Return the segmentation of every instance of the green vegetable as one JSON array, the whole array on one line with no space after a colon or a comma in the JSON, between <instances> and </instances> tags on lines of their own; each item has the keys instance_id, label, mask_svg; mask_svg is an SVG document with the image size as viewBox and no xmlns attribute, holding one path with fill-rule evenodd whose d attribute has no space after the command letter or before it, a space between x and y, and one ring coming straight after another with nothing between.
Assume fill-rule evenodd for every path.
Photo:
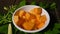
<instances>
[{"instance_id":1,"label":"green vegetable","mask_svg":"<svg viewBox=\"0 0 60 34\"><path fill-rule=\"evenodd\" d=\"M8 34L12 34L12 28L11 24L9 24L8 29Z\"/></svg>"},{"instance_id":2,"label":"green vegetable","mask_svg":"<svg viewBox=\"0 0 60 34\"><path fill-rule=\"evenodd\" d=\"M8 8L6 7L3 8L6 10L8 10Z\"/></svg>"}]
</instances>

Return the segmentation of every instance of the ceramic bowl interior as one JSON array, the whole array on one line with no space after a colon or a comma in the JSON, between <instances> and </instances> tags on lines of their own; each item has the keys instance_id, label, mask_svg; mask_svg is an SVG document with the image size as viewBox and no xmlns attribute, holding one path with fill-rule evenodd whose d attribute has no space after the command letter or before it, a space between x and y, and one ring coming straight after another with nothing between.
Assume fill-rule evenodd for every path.
<instances>
[{"instance_id":1,"label":"ceramic bowl interior","mask_svg":"<svg viewBox=\"0 0 60 34\"><path fill-rule=\"evenodd\" d=\"M44 26L42 28L35 30L30 31L26 30L23 29L17 26L13 19L14 15L18 10L22 9L26 11L26 12L30 12L31 9L36 8L41 8L40 6L32 5L27 5L23 6L19 8L16 10L15 11L13 14L12 19L13 23L17 29L19 29L21 31L29 33L33 33L41 31L47 27L49 23L50 19L50 17L48 13L45 9L42 8L42 13L41 15L44 15L45 14L47 18L47 19Z\"/></svg>"}]
</instances>

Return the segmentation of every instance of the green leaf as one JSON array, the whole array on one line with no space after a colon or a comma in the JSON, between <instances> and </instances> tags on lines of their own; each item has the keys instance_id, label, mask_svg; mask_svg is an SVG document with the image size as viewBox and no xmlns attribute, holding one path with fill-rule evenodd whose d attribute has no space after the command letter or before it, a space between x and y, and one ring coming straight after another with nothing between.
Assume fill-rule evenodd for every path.
<instances>
[{"instance_id":1,"label":"green leaf","mask_svg":"<svg viewBox=\"0 0 60 34\"><path fill-rule=\"evenodd\" d=\"M18 9L20 7L26 5L26 1L24 0L20 2L17 6Z\"/></svg>"},{"instance_id":2,"label":"green leaf","mask_svg":"<svg viewBox=\"0 0 60 34\"><path fill-rule=\"evenodd\" d=\"M12 14L16 9L17 5L13 5L9 7L11 9L7 10Z\"/></svg>"},{"instance_id":3,"label":"green leaf","mask_svg":"<svg viewBox=\"0 0 60 34\"><path fill-rule=\"evenodd\" d=\"M44 33L46 34L52 34L51 30L49 30Z\"/></svg>"},{"instance_id":4,"label":"green leaf","mask_svg":"<svg viewBox=\"0 0 60 34\"><path fill-rule=\"evenodd\" d=\"M56 3L55 2L50 5L50 9L55 9L56 7Z\"/></svg>"},{"instance_id":5,"label":"green leaf","mask_svg":"<svg viewBox=\"0 0 60 34\"><path fill-rule=\"evenodd\" d=\"M31 1L31 5L35 5L36 3L34 0L32 3Z\"/></svg>"},{"instance_id":6,"label":"green leaf","mask_svg":"<svg viewBox=\"0 0 60 34\"><path fill-rule=\"evenodd\" d=\"M46 8L47 5L41 2L39 4L40 7L45 8Z\"/></svg>"},{"instance_id":7,"label":"green leaf","mask_svg":"<svg viewBox=\"0 0 60 34\"><path fill-rule=\"evenodd\" d=\"M52 32L52 34L58 34L60 31L57 29L53 29Z\"/></svg>"},{"instance_id":8,"label":"green leaf","mask_svg":"<svg viewBox=\"0 0 60 34\"><path fill-rule=\"evenodd\" d=\"M60 31L59 32L60 27L60 23L55 23L55 25L53 29L54 30L49 30L46 32L44 33L47 34L58 34Z\"/></svg>"},{"instance_id":9,"label":"green leaf","mask_svg":"<svg viewBox=\"0 0 60 34\"><path fill-rule=\"evenodd\" d=\"M54 28L58 28L56 29L60 28L60 23L55 23L55 24Z\"/></svg>"},{"instance_id":10,"label":"green leaf","mask_svg":"<svg viewBox=\"0 0 60 34\"><path fill-rule=\"evenodd\" d=\"M15 26L14 28L15 30L15 34L16 34L16 33L18 30Z\"/></svg>"},{"instance_id":11,"label":"green leaf","mask_svg":"<svg viewBox=\"0 0 60 34\"><path fill-rule=\"evenodd\" d=\"M28 34L26 32L23 34Z\"/></svg>"},{"instance_id":12,"label":"green leaf","mask_svg":"<svg viewBox=\"0 0 60 34\"><path fill-rule=\"evenodd\" d=\"M1 26L0 27L0 33L2 33L7 34L8 32L8 24L5 25Z\"/></svg>"}]
</instances>

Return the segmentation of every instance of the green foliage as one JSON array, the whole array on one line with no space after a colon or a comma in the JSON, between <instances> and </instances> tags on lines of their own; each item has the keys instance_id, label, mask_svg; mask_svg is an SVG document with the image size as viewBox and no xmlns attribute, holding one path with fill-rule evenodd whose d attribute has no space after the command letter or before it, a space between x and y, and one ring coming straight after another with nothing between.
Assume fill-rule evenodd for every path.
<instances>
[{"instance_id":1,"label":"green foliage","mask_svg":"<svg viewBox=\"0 0 60 34\"><path fill-rule=\"evenodd\" d=\"M31 1L31 5L35 5L36 3L34 0L32 3Z\"/></svg>"},{"instance_id":2,"label":"green foliage","mask_svg":"<svg viewBox=\"0 0 60 34\"><path fill-rule=\"evenodd\" d=\"M8 30L8 24L1 26L0 27L0 34L5 33L3 34L7 34Z\"/></svg>"},{"instance_id":3,"label":"green foliage","mask_svg":"<svg viewBox=\"0 0 60 34\"><path fill-rule=\"evenodd\" d=\"M51 8L49 9L55 9L56 7L56 3L54 1L50 6Z\"/></svg>"},{"instance_id":4,"label":"green foliage","mask_svg":"<svg viewBox=\"0 0 60 34\"><path fill-rule=\"evenodd\" d=\"M60 33L60 29L59 31L60 27L60 23L55 23L55 25L52 31L50 30L49 29L46 33L45 31L45 34L56 34Z\"/></svg>"},{"instance_id":5,"label":"green foliage","mask_svg":"<svg viewBox=\"0 0 60 34\"><path fill-rule=\"evenodd\" d=\"M41 8L46 8L47 7L46 4L45 4L41 2L40 1L39 6L43 7Z\"/></svg>"},{"instance_id":6,"label":"green foliage","mask_svg":"<svg viewBox=\"0 0 60 34\"><path fill-rule=\"evenodd\" d=\"M24 0L23 0L17 5L17 9L18 8L22 6L26 5L26 1Z\"/></svg>"}]
</instances>

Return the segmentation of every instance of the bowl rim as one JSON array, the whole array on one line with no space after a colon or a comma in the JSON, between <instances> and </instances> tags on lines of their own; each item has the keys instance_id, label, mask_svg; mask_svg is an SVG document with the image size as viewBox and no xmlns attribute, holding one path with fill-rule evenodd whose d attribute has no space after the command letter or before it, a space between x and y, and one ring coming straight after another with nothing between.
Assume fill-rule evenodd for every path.
<instances>
[{"instance_id":1,"label":"bowl rim","mask_svg":"<svg viewBox=\"0 0 60 34\"><path fill-rule=\"evenodd\" d=\"M36 6L40 8L40 6L34 5L26 5L21 7L20 7L17 9L15 11L12 16L12 20L15 27L21 31L29 33L33 33L41 31L45 29L49 24L50 20L50 16L48 12L44 9L43 8L41 8L47 12L48 16L49 19L47 23L43 28L36 30L31 31L25 30L21 28L16 25L13 19L15 13L22 8L28 6Z\"/></svg>"}]
</instances>

